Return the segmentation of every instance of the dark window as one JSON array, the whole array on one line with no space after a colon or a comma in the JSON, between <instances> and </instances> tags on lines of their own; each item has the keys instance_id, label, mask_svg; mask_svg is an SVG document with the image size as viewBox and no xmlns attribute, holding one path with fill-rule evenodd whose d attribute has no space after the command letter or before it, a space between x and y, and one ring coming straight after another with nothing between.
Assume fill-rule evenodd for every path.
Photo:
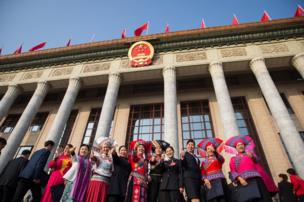
<instances>
[{"instance_id":1,"label":"dark window","mask_svg":"<svg viewBox=\"0 0 304 202\"><path fill-rule=\"evenodd\" d=\"M280 95L289 113L290 114L294 114L294 112L284 93L280 93Z\"/></svg>"},{"instance_id":2,"label":"dark window","mask_svg":"<svg viewBox=\"0 0 304 202\"><path fill-rule=\"evenodd\" d=\"M42 128L45 122L48 115L48 112L40 112L38 113L37 113L32 122L29 128L29 131L34 133L39 132Z\"/></svg>"},{"instance_id":3,"label":"dark window","mask_svg":"<svg viewBox=\"0 0 304 202\"><path fill-rule=\"evenodd\" d=\"M292 82L302 82L303 80L303 79L299 72L294 68L287 68L289 69L280 70L270 71L270 74L272 79L275 83Z\"/></svg>"},{"instance_id":4,"label":"dark window","mask_svg":"<svg viewBox=\"0 0 304 202\"><path fill-rule=\"evenodd\" d=\"M196 101L182 102L181 105L182 130L183 147L184 149L186 148L186 144L189 139L193 139L194 140L196 145L204 138L214 137L214 134L212 121L209 106L208 100L204 100L202 101Z\"/></svg>"},{"instance_id":5,"label":"dark window","mask_svg":"<svg viewBox=\"0 0 304 202\"><path fill-rule=\"evenodd\" d=\"M25 150L27 150L32 151L33 147L32 145L29 145L25 146L20 146L17 151L15 156L16 158L21 156L22 152Z\"/></svg>"},{"instance_id":6,"label":"dark window","mask_svg":"<svg viewBox=\"0 0 304 202\"><path fill-rule=\"evenodd\" d=\"M127 143L134 140L138 139L142 139L147 141L152 140L158 140L162 139L163 133L163 104L149 104L145 105L132 105L130 109L129 120L128 124L127 137Z\"/></svg>"},{"instance_id":7,"label":"dark window","mask_svg":"<svg viewBox=\"0 0 304 202\"><path fill-rule=\"evenodd\" d=\"M299 133L303 141L304 141L304 131L299 131Z\"/></svg>"},{"instance_id":8,"label":"dark window","mask_svg":"<svg viewBox=\"0 0 304 202\"><path fill-rule=\"evenodd\" d=\"M47 94L44 100L44 103L49 102L60 103L62 100L64 96L65 92L51 92Z\"/></svg>"},{"instance_id":9,"label":"dark window","mask_svg":"<svg viewBox=\"0 0 304 202\"><path fill-rule=\"evenodd\" d=\"M63 147L67 144L71 133L77 116L78 112L78 110L72 110L72 111L66 124L65 125L63 132L60 138L59 145L59 146Z\"/></svg>"},{"instance_id":10,"label":"dark window","mask_svg":"<svg viewBox=\"0 0 304 202\"><path fill-rule=\"evenodd\" d=\"M4 122L1 127L0 132L4 133L5 134L10 134L13 130L19 119L21 115L22 114L9 114L6 118Z\"/></svg>"},{"instance_id":11,"label":"dark window","mask_svg":"<svg viewBox=\"0 0 304 202\"><path fill-rule=\"evenodd\" d=\"M90 113L88 121L83 138L82 142L83 144L87 144L91 146L92 146L96 133L98 123L101 111L101 108L93 108Z\"/></svg>"},{"instance_id":12,"label":"dark window","mask_svg":"<svg viewBox=\"0 0 304 202\"><path fill-rule=\"evenodd\" d=\"M231 99L235 111L235 115L238 127L241 135L249 135L255 141L257 154L261 157L262 163L267 170L269 171L269 169L264 152L262 147L254 124L247 104L245 97L235 97Z\"/></svg>"},{"instance_id":13,"label":"dark window","mask_svg":"<svg viewBox=\"0 0 304 202\"><path fill-rule=\"evenodd\" d=\"M190 78L192 79L178 80L177 81L177 90L179 91L192 90L197 89L195 90L208 89L212 88L212 82L211 78Z\"/></svg>"},{"instance_id":14,"label":"dark window","mask_svg":"<svg viewBox=\"0 0 304 202\"><path fill-rule=\"evenodd\" d=\"M23 94L19 96L18 96L15 101L14 104L15 105L24 105L28 104L28 103L30 100L32 96L32 94Z\"/></svg>"},{"instance_id":15,"label":"dark window","mask_svg":"<svg viewBox=\"0 0 304 202\"><path fill-rule=\"evenodd\" d=\"M77 100L87 100L98 99L104 96L106 92L106 88L102 88L98 87L100 88L91 88L81 89L78 94L77 96Z\"/></svg>"},{"instance_id":16,"label":"dark window","mask_svg":"<svg viewBox=\"0 0 304 202\"><path fill-rule=\"evenodd\" d=\"M163 83L152 83L148 85L145 85L139 84L131 86L134 88L132 88L133 92L131 93L136 94L152 93L163 92L163 87L164 89Z\"/></svg>"}]
</instances>

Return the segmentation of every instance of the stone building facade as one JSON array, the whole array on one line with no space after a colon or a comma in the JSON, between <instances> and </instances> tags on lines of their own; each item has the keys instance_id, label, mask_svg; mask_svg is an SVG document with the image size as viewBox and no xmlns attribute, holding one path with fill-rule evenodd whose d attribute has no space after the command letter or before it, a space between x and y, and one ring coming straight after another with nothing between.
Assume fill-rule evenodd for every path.
<instances>
[{"instance_id":1,"label":"stone building facade","mask_svg":"<svg viewBox=\"0 0 304 202\"><path fill-rule=\"evenodd\" d=\"M257 149L262 161L276 180L279 173L284 172L293 165L303 178L304 175L304 23L304 17L283 19L262 23L249 23L236 26L223 26L136 37L71 46L0 57L0 136L8 139L8 143L0 157L0 171L8 160L19 154L24 149L40 149L46 140L53 140L60 145L70 143L78 147L83 143L93 144L94 138L101 136L111 136L121 145L138 138L149 140L154 139L164 139L176 148L176 155L184 148L186 140L192 137L196 142L205 137L219 137L225 139L238 134L251 135L257 144ZM146 41L154 45L155 53L151 66L131 67L127 50L137 41ZM225 163L225 170L228 171L228 163Z\"/></svg>"}]
</instances>

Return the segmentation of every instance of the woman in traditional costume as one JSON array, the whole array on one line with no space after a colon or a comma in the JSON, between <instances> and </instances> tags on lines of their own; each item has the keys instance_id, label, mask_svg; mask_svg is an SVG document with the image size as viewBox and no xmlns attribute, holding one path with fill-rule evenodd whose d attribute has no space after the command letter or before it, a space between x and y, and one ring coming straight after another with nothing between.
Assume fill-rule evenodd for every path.
<instances>
[{"instance_id":1,"label":"woman in traditional costume","mask_svg":"<svg viewBox=\"0 0 304 202\"><path fill-rule=\"evenodd\" d=\"M120 146L118 150L118 154L114 151L112 154L114 166L114 171L110 180L110 186L108 192L108 202L122 202L124 201L126 192L129 175L131 171L131 166L128 160L128 156L127 149L125 146Z\"/></svg>"},{"instance_id":2,"label":"woman in traditional costume","mask_svg":"<svg viewBox=\"0 0 304 202\"><path fill-rule=\"evenodd\" d=\"M79 151L79 155L74 155L73 158L73 163L71 168L70 169L63 177L65 180L65 187L63 195L61 199L61 202L84 202L85 200L85 196L90 179L91 175L92 162L91 161L89 157L90 153L90 149L88 145L84 144L82 146L81 144Z\"/></svg>"},{"instance_id":3,"label":"woman in traditional costume","mask_svg":"<svg viewBox=\"0 0 304 202\"><path fill-rule=\"evenodd\" d=\"M188 200L192 202L199 202L200 200L201 177L200 162L199 158L194 154L195 143L194 140L190 139L187 142L187 151L181 153L181 158L183 173L183 183L186 193Z\"/></svg>"},{"instance_id":4,"label":"woman in traditional costume","mask_svg":"<svg viewBox=\"0 0 304 202\"><path fill-rule=\"evenodd\" d=\"M152 143L152 152L154 153L151 158L149 162L149 175L148 194L148 202L156 202L159 194L159 190L164 166L163 165L163 152L169 145L168 143L162 140L154 140L150 143Z\"/></svg>"},{"instance_id":5,"label":"woman in traditional costume","mask_svg":"<svg viewBox=\"0 0 304 202\"><path fill-rule=\"evenodd\" d=\"M201 141L198 145L199 152L204 159L201 165L202 180L206 188L206 197L207 201L212 202L222 202L229 201L228 198L229 191L227 185L225 177L222 171L222 166L225 161L223 157L218 149L222 148L222 140L218 138L206 138Z\"/></svg>"},{"instance_id":6,"label":"woman in traditional costume","mask_svg":"<svg viewBox=\"0 0 304 202\"><path fill-rule=\"evenodd\" d=\"M92 175L87 192L86 199L87 202L106 202L108 192L109 184L110 179L114 170L112 157L110 153L110 151L114 146L114 140L110 138L106 137L101 137L96 140L97 146L98 144L101 150L100 153L99 153L93 156L97 159L97 161L93 166L92 171Z\"/></svg>"},{"instance_id":7,"label":"woman in traditional costume","mask_svg":"<svg viewBox=\"0 0 304 202\"><path fill-rule=\"evenodd\" d=\"M127 192L125 201L128 202L147 202L148 177L148 170L149 154L151 147L148 143L143 140L139 139L131 142L129 148L131 152L129 155L129 161L131 165L131 170L132 170L128 181Z\"/></svg>"},{"instance_id":8,"label":"woman in traditional costume","mask_svg":"<svg viewBox=\"0 0 304 202\"><path fill-rule=\"evenodd\" d=\"M49 168L52 169L52 172L49 179L44 192L41 202L46 202L59 201L61 197L61 195L56 200L54 197L60 193L54 193L52 195L52 190L51 192L52 187L56 186L59 192L63 193L64 187L64 182L63 175L69 170L72 165L71 153L73 149L73 145L69 144L64 148L64 152L60 154L53 159L55 160L51 160L48 165Z\"/></svg>"},{"instance_id":9,"label":"woman in traditional costume","mask_svg":"<svg viewBox=\"0 0 304 202\"><path fill-rule=\"evenodd\" d=\"M240 202L246 201L263 202L272 201L269 193L265 185L261 175L256 167L258 159L256 155L253 150L254 146L253 140L249 136L240 135L234 136L227 140L225 144L231 148L229 149L225 148L226 152L230 153L235 147L236 151L235 156L230 159L230 168L233 180L237 182L239 186L238 185L237 192L237 201Z\"/></svg>"},{"instance_id":10,"label":"woman in traditional costume","mask_svg":"<svg viewBox=\"0 0 304 202\"><path fill-rule=\"evenodd\" d=\"M166 155L166 156L163 163L163 167L164 167L161 180L158 202L181 202L183 201L183 197L182 195L183 191L182 172L181 164L180 160L174 158L174 150L172 146L168 146L165 151Z\"/></svg>"}]
</instances>

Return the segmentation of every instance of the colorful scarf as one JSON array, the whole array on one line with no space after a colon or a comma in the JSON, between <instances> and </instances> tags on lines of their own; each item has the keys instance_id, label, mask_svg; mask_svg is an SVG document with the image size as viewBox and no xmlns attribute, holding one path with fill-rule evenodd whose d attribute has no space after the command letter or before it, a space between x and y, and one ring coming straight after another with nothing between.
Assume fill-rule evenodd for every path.
<instances>
[{"instance_id":1,"label":"colorful scarf","mask_svg":"<svg viewBox=\"0 0 304 202\"><path fill-rule=\"evenodd\" d=\"M74 201L79 202L83 201L85 196L86 192L89 182L91 174L91 168L92 166L90 160L84 157L82 157L80 156L78 160L79 162L79 167L77 173L75 182L73 185L72 191L71 193L71 197Z\"/></svg>"}]
</instances>

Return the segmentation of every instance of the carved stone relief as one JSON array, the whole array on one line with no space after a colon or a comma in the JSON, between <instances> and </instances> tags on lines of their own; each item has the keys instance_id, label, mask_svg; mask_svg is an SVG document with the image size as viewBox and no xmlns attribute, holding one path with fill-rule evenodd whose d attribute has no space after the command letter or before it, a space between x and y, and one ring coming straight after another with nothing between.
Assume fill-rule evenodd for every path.
<instances>
[{"instance_id":1,"label":"carved stone relief","mask_svg":"<svg viewBox=\"0 0 304 202\"><path fill-rule=\"evenodd\" d=\"M127 58L126 60L122 60L120 65L122 69L123 68L129 68L130 66L130 62Z\"/></svg>"},{"instance_id":2,"label":"carved stone relief","mask_svg":"<svg viewBox=\"0 0 304 202\"><path fill-rule=\"evenodd\" d=\"M38 70L40 71L36 71L26 72L24 73L21 80L26 80L35 79L41 77L42 73L43 75L43 70Z\"/></svg>"},{"instance_id":3,"label":"carved stone relief","mask_svg":"<svg viewBox=\"0 0 304 202\"><path fill-rule=\"evenodd\" d=\"M51 77L55 77L60 76L67 75L71 74L72 70L73 70L72 67L69 67L65 68L60 68L56 69L51 72Z\"/></svg>"},{"instance_id":4,"label":"carved stone relief","mask_svg":"<svg viewBox=\"0 0 304 202\"><path fill-rule=\"evenodd\" d=\"M224 49L220 50L221 55L223 58L228 57L242 56L246 56L247 54L245 48L232 48L228 49Z\"/></svg>"},{"instance_id":5,"label":"carved stone relief","mask_svg":"<svg viewBox=\"0 0 304 202\"><path fill-rule=\"evenodd\" d=\"M207 59L207 57L206 52L202 51L198 51L200 52L185 53L177 54L176 57L176 62L184 62L188 61L203 60Z\"/></svg>"},{"instance_id":6,"label":"carved stone relief","mask_svg":"<svg viewBox=\"0 0 304 202\"><path fill-rule=\"evenodd\" d=\"M260 48L261 49L263 54L276 53L287 52L289 51L288 47L284 44L274 44L270 45L261 45Z\"/></svg>"},{"instance_id":7,"label":"carved stone relief","mask_svg":"<svg viewBox=\"0 0 304 202\"><path fill-rule=\"evenodd\" d=\"M2 74L4 75L0 75L0 82L6 82L11 81L15 78L16 74Z\"/></svg>"},{"instance_id":8,"label":"carved stone relief","mask_svg":"<svg viewBox=\"0 0 304 202\"><path fill-rule=\"evenodd\" d=\"M110 67L110 63L103 63L101 64L89 64L84 66L83 69L83 73L94 72L108 70Z\"/></svg>"}]
</instances>

